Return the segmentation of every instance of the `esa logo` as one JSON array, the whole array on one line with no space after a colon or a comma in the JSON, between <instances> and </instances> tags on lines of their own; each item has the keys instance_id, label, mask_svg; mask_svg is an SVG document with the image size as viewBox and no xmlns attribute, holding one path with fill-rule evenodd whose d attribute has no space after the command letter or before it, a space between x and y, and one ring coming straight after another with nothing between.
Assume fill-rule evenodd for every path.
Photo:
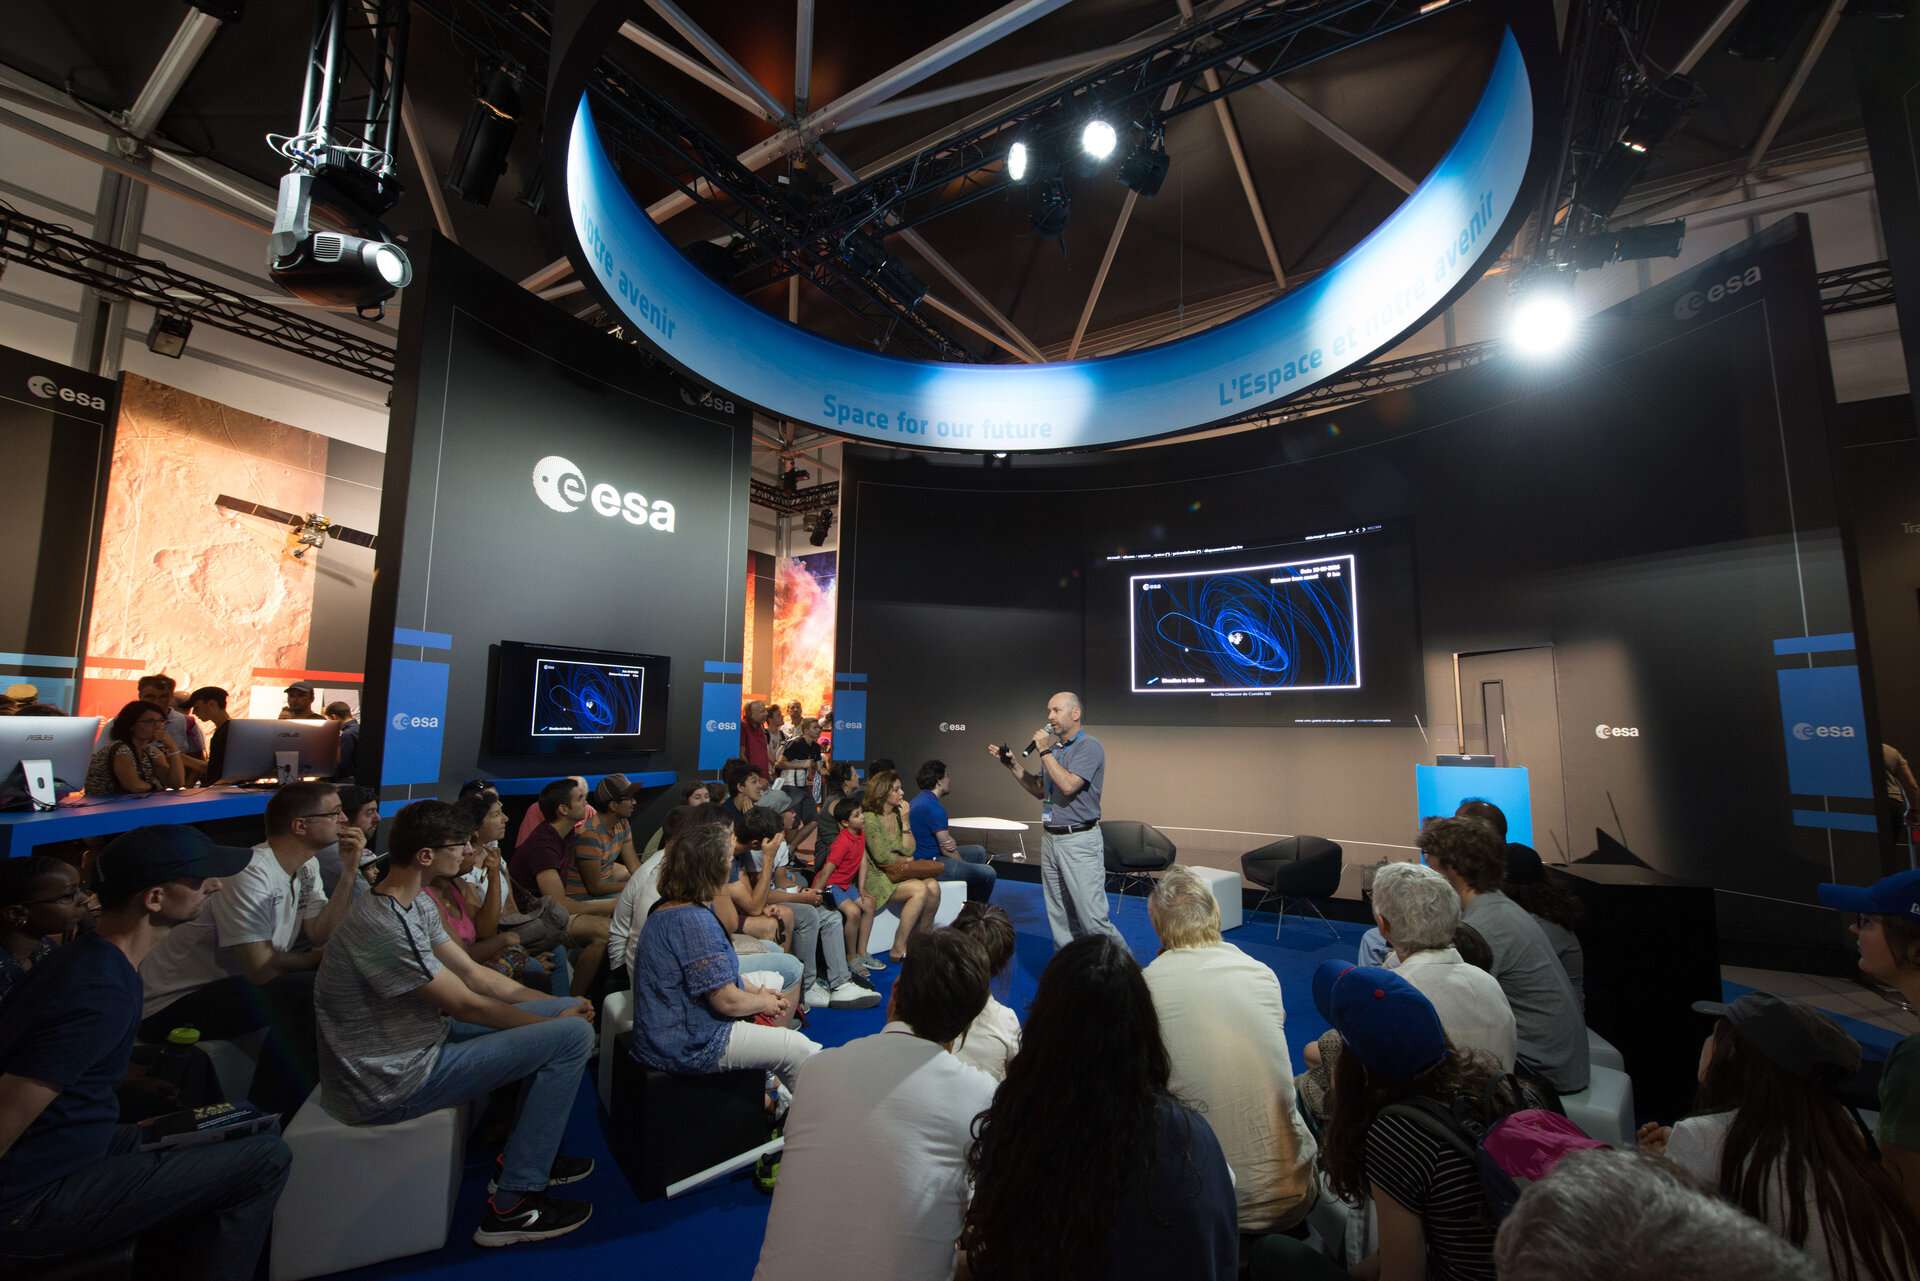
<instances>
[{"instance_id":1,"label":"esa logo","mask_svg":"<svg viewBox=\"0 0 1920 1281\"><path fill-rule=\"evenodd\" d=\"M587 503L601 516L620 516L629 523L671 533L675 531L675 510L671 502L657 499L651 503L639 492L621 493L614 485L603 483L589 486L579 468L566 458L553 455L541 458L532 470L532 486L540 501L554 511L568 513Z\"/></svg>"},{"instance_id":2,"label":"esa logo","mask_svg":"<svg viewBox=\"0 0 1920 1281\"><path fill-rule=\"evenodd\" d=\"M86 408L103 410L107 407L104 398L58 386L53 379L45 375L34 375L27 380L28 389L36 396L45 399L57 399Z\"/></svg>"},{"instance_id":3,"label":"esa logo","mask_svg":"<svg viewBox=\"0 0 1920 1281\"><path fill-rule=\"evenodd\" d=\"M1640 737L1640 730L1636 727L1623 727L1600 724L1595 727L1594 733L1598 739L1605 740L1612 738L1621 738Z\"/></svg>"},{"instance_id":4,"label":"esa logo","mask_svg":"<svg viewBox=\"0 0 1920 1281\"><path fill-rule=\"evenodd\" d=\"M1816 738L1856 738L1856 733L1853 725L1831 725L1815 726L1801 721L1792 727L1793 736L1799 741L1809 741Z\"/></svg>"},{"instance_id":5,"label":"esa logo","mask_svg":"<svg viewBox=\"0 0 1920 1281\"><path fill-rule=\"evenodd\" d=\"M1691 320L1710 305L1716 304L1746 288L1750 288L1760 283L1763 277L1760 266L1756 264L1748 267L1744 272L1731 275L1724 281L1713 284L1704 291L1694 290L1686 293L1675 303L1674 314L1678 320Z\"/></svg>"},{"instance_id":6,"label":"esa logo","mask_svg":"<svg viewBox=\"0 0 1920 1281\"><path fill-rule=\"evenodd\" d=\"M403 731L409 728L431 728L436 729L440 727L440 720L436 717L429 717L411 716L404 712L396 712L389 721L395 731Z\"/></svg>"},{"instance_id":7,"label":"esa logo","mask_svg":"<svg viewBox=\"0 0 1920 1281\"><path fill-rule=\"evenodd\" d=\"M964 732L967 728L965 724L961 723L949 723L943 722L939 724L939 731L943 733L956 732Z\"/></svg>"},{"instance_id":8,"label":"esa logo","mask_svg":"<svg viewBox=\"0 0 1920 1281\"><path fill-rule=\"evenodd\" d=\"M864 727L862 722L842 721L838 723L837 728L841 730L862 730Z\"/></svg>"},{"instance_id":9,"label":"esa logo","mask_svg":"<svg viewBox=\"0 0 1920 1281\"><path fill-rule=\"evenodd\" d=\"M738 731L739 725L737 721L732 722L710 719L704 723L706 732Z\"/></svg>"}]
</instances>

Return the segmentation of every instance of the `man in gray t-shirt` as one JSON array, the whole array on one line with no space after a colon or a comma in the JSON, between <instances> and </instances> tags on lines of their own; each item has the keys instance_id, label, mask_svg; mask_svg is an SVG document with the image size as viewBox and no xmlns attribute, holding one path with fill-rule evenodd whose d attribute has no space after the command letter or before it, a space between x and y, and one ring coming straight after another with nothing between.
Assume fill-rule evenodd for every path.
<instances>
[{"instance_id":1,"label":"man in gray t-shirt","mask_svg":"<svg viewBox=\"0 0 1920 1281\"><path fill-rule=\"evenodd\" d=\"M591 1004L578 998L550 998L477 963L446 932L426 885L437 877L454 877L475 825L464 810L440 801L419 801L405 807L392 824L390 871L373 892L356 896L325 950L314 994L320 1045L321 1102L332 1115L349 1124L390 1124L476 1099L517 1081L526 1082L518 1114L489 1188L491 1194L474 1242L486 1247L563 1235L587 1221L592 1205L547 1196L546 1188L587 1178L594 1162L558 1154L584 1066L595 1046Z\"/></svg>"},{"instance_id":2,"label":"man in gray t-shirt","mask_svg":"<svg viewBox=\"0 0 1920 1281\"><path fill-rule=\"evenodd\" d=\"M1493 974L1512 1008L1516 1024L1519 1062L1564 1095L1587 1089L1590 1073L1587 1036L1581 1002L1538 922L1503 893L1507 864L1505 844L1491 826L1478 818L1456 817L1429 820L1416 840L1426 863L1444 876L1459 894L1463 904L1462 921L1481 933L1493 955Z\"/></svg>"}]
</instances>

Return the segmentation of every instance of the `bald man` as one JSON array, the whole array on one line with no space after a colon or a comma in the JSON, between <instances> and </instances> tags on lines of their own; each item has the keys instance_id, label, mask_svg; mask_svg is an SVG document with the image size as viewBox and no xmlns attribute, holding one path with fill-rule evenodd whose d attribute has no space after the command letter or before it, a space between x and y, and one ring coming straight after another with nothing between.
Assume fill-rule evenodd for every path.
<instances>
[{"instance_id":1,"label":"bald man","mask_svg":"<svg viewBox=\"0 0 1920 1281\"><path fill-rule=\"evenodd\" d=\"M1126 946L1107 914L1103 842L1099 827L1101 794L1104 778L1104 748L1082 728L1083 707L1076 693L1060 692L1048 702L1046 728L1035 733L1030 751L1037 751L1042 772L1037 776L1025 774L1013 754L988 748L1026 792L1043 801L1042 881L1049 924L1057 950L1078 937L1099 932Z\"/></svg>"}]
</instances>

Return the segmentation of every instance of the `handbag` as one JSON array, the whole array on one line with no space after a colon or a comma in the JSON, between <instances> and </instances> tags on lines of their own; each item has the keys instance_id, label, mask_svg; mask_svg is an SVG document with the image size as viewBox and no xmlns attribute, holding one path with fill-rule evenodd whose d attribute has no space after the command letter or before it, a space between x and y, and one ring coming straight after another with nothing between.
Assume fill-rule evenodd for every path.
<instances>
[{"instance_id":1,"label":"handbag","mask_svg":"<svg viewBox=\"0 0 1920 1281\"><path fill-rule=\"evenodd\" d=\"M946 872L945 864L937 861L922 859L897 859L890 863L876 864L892 883L896 884L909 879L937 879Z\"/></svg>"},{"instance_id":2,"label":"handbag","mask_svg":"<svg viewBox=\"0 0 1920 1281\"><path fill-rule=\"evenodd\" d=\"M498 923L498 929L515 931L520 935L521 945L532 953L548 951L566 942L569 917L566 907L543 896L530 903L528 911L502 916Z\"/></svg>"}]
</instances>

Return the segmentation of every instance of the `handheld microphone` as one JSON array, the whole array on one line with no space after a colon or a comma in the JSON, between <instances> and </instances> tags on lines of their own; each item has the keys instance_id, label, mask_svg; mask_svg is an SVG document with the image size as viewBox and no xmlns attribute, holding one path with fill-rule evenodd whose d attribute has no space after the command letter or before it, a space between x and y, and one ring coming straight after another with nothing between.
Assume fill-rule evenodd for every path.
<instances>
[{"instance_id":1,"label":"handheld microphone","mask_svg":"<svg viewBox=\"0 0 1920 1281\"><path fill-rule=\"evenodd\" d=\"M1020 754L1023 760L1033 754L1037 747L1035 742L1030 740ZM1051 733L1051 730L1043 730L1036 733Z\"/></svg>"}]
</instances>

